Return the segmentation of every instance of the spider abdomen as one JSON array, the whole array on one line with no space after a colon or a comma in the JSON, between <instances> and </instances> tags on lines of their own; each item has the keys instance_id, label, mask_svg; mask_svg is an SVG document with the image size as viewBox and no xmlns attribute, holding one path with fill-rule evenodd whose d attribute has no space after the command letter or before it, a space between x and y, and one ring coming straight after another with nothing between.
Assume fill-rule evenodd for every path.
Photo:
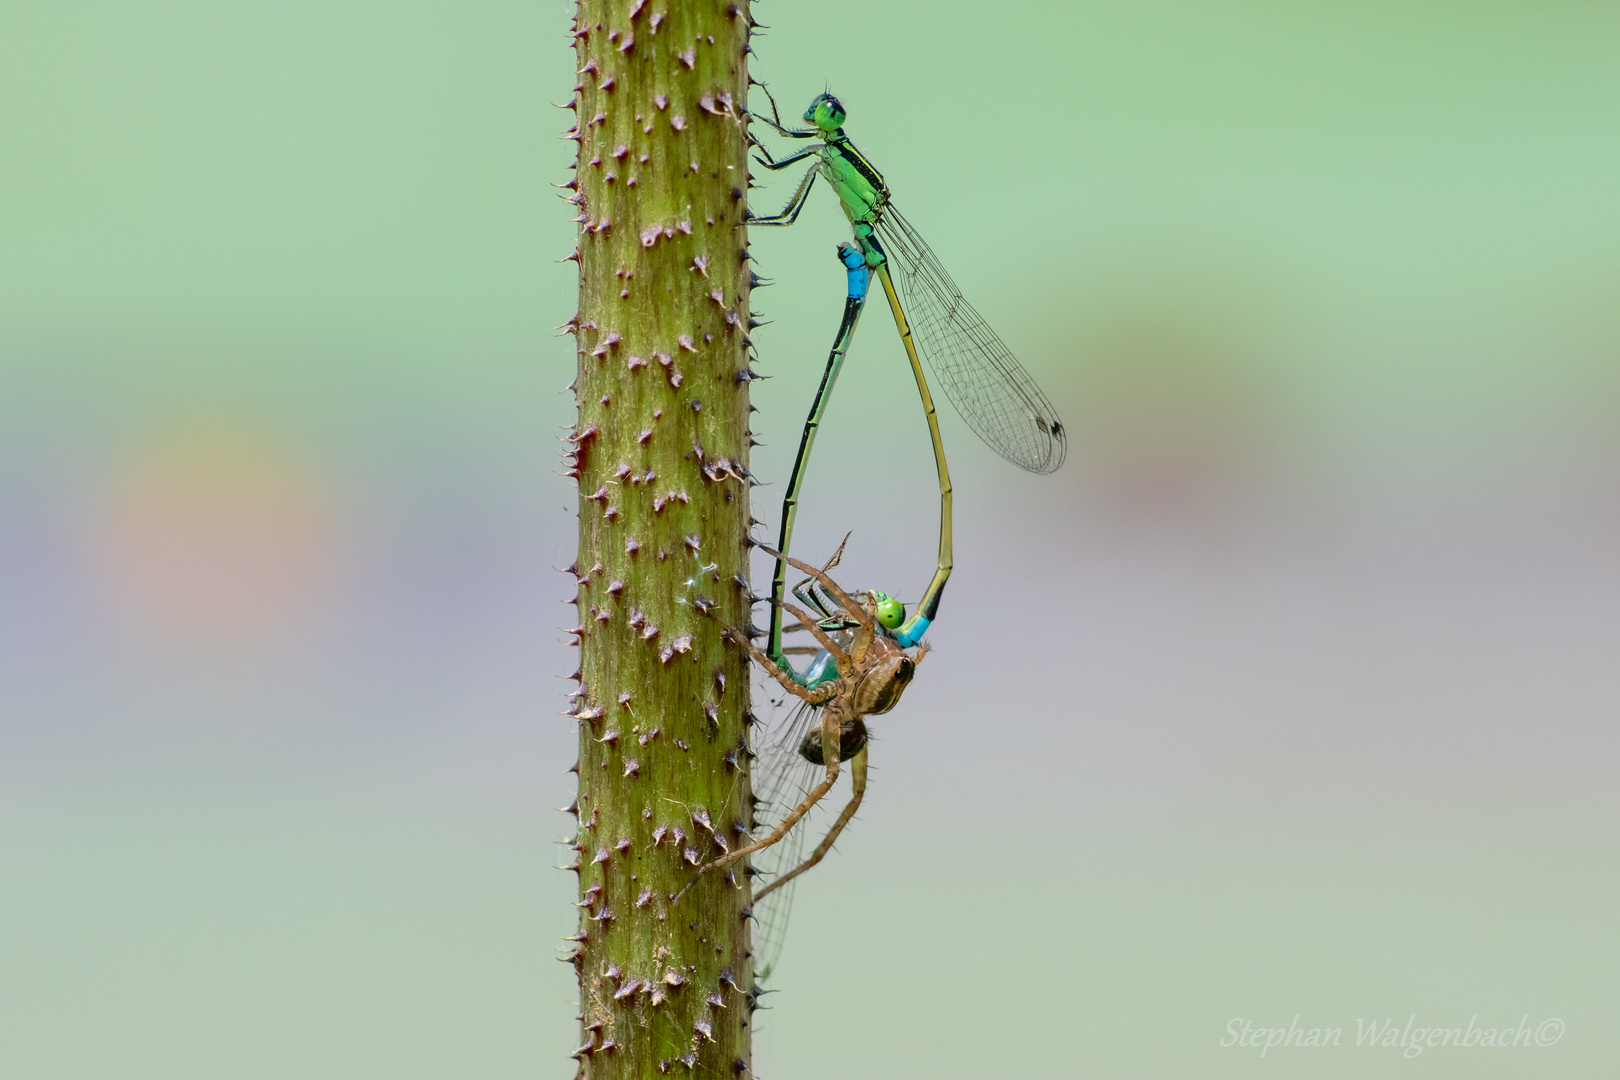
<instances>
[{"instance_id":1,"label":"spider abdomen","mask_svg":"<svg viewBox=\"0 0 1620 1080\"><path fill-rule=\"evenodd\" d=\"M840 730L839 761L848 761L866 745L868 737L866 726L859 717L843 721ZM818 723L807 732L799 748L799 754L816 766L825 765L821 734L821 727Z\"/></svg>"}]
</instances>

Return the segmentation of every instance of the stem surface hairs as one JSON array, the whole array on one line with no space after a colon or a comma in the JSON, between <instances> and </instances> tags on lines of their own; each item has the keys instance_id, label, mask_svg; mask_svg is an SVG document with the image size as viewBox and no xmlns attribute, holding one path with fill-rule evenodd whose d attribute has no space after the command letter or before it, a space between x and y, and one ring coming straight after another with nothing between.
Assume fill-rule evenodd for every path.
<instances>
[{"instance_id":1,"label":"stem surface hairs","mask_svg":"<svg viewBox=\"0 0 1620 1080\"><path fill-rule=\"evenodd\" d=\"M574 98L577 169L562 194L578 211L579 308L566 327L577 341L577 423L566 439L568 473L580 486L575 639L581 651L571 714L579 729L576 859L581 920L567 953L579 976L581 1025L577 1075L597 1079L678 1075L733 1078L750 1073L751 972L747 918L751 892L744 871L704 875L677 906L670 901L702 865L738 846L752 820L745 726L751 685L744 651L721 640L724 625L748 626L749 420L751 274L747 251L746 62L753 25L745 0L580 0L572 33L579 75Z\"/></svg>"}]
</instances>

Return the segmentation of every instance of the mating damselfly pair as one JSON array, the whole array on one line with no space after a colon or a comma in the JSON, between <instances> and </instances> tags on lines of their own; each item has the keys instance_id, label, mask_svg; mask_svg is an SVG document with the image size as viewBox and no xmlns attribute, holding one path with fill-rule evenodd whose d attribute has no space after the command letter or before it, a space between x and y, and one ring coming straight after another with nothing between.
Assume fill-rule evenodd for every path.
<instances>
[{"instance_id":1,"label":"mating damselfly pair","mask_svg":"<svg viewBox=\"0 0 1620 1080\"><path fill-rule=\"evenodd\" d=\"M892 710L925 652L922 638L935 619L952 567L952 487L924 361L967 424L1001 456L1029 472L1049 473L1063 463L1066 435L1050 402L990 327L967 302L926 243L893 205L882 175L843 132L845 109L832 94L822 93L805 112L806 129L785 127L771 99L772 118L751 114L779 135L813 144L778 160L756 139L759 164L774 172L814 158L781 213L749 217L749 225L792 225L819 175L835 190L855 236L837 249L849 283L842 320L805 425L783 501L777 549L759 546L775 558L769 630L763 651L738 630L729 633L798 704L755 738L754 788L759 803L753 842L703 868L752 857L765 880L755 892L755 913L760 925L754 967L763 979L780 947L793 880L822 859L861 804L867 779L867 717ZM940 496L939 541L935 572L908 620L903 604L879 591L845 592L830 575L844 548L820 569L789 555L795 519L813 445L849 348L874 275L884 291L916 383L933 450ZM850 762L852 796L809 857L801 861L805 829L796 825L832 789L844 760ZM788 566L808 575L793 591L802 606L785 599ZM784 632L808 632L818 645L785 649ZM789 653L815 654L803 673L789 661ZM785 628L784 612L798 621Z\"/></svg>"}]
</instances>

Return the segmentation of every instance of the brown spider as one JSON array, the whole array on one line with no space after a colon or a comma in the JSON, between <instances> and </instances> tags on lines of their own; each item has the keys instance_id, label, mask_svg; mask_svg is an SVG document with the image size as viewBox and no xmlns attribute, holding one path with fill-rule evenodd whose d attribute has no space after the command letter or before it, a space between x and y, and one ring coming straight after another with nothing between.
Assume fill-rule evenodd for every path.
<instances>
[{"instance_id":1,"label":"brown spider","mask_svg":"<svg viewBox=\"0 0 1620 1080\"><path fill-rule=\"evenodd\" d=\"M821 570L759 544L760 550L811 576L835 603L821 620L784 599L780 604L814 636L836 665L837 677L808 687L785 663L774 662L742 632L727 626L725 635L739 644L788 692L822 711L819 722L806 736L798 751L802 756L825 769L825 775L767 836L700 867L699 874L777 844L833 786L839 774L841 761L851 760L853 792L851 798L814 852L799 865L755 894L756 902L820 862L857 810L865 794L867 768L865 716L883 714L893 709L929 647L925 644L910 654L882 631L876 619L877 598L870 591L849 595L825 572L838 562L838 554ZM824 627L849 630L845 642L837 641Z\"/></svg>"}]
</instances>

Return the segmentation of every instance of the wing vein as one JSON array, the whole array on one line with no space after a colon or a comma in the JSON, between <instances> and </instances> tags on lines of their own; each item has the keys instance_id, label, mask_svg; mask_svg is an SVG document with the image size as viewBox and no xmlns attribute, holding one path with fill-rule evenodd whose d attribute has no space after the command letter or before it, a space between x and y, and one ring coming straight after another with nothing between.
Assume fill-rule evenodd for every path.
<instances>
[{"instance_id":1,"label":"wing vein","mask_svg":"<svg viewBox=\"0 0 1620 1080\"><path fill-rule=\"evenodd\" d=\"M933 252L891 202L877 227L888 255L891 269L917 347L950 402L979 437L1011 463L1034 473L1050 473L1060 466L1066 453L1066 434L1052 404L1007 347L961 293Z\"/></svg>"}]
</instances>

